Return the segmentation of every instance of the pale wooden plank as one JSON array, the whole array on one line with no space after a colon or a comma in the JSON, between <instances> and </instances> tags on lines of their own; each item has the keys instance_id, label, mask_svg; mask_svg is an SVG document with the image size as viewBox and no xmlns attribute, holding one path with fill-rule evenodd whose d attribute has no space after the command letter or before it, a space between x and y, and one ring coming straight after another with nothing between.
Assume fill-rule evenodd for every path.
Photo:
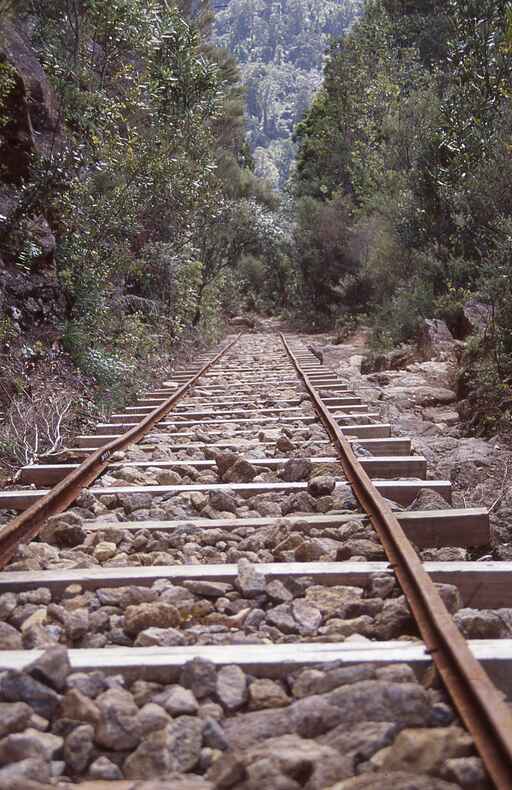
<instances>
[{"instance_id":1,"label":"pale wooden plank","mask_svg":"<svg viewBox=\"0 0 512 790\"><path fill-rule=\"evenodd\" d=\"M68 650L68 656L74 672L90 672L98 670L112 675L123 674L128 681L141 680L168 683L177 681L183 665L194 657L201 657L210 660L218 667L235 664L243 668L245 672L261 677L280 678L294 670L332 662L339 662L346 666L368 662L378 667L396 663L408 663L421 677L433 661L422 642L397 641L375 643L312 643L265 645L200 646L165 648L113 648ZM508 696L512 691L512 640L469 640L468 644L471 651L482 664L495 684ZM0 669L22 670L42 654L41 650L0 651Z\"/></svg>"},{"instance_id":2,"label":"pale wooden plank","mask_svg":"<svg viewBox=\"0 0 512 790\"><path fill-rule=\"evenodd\" d=\"M356 444L366 449L373 454L379 454L397 457L411 454L411 440L399 437L395 437L387 439L373 439L351 440L351 444ZM199 442L192 442L188 444L173 444L169 446L171 450L205 449L205 447L220 448L230 447L234 445L234 441L225 440L207 444ZM68 448L68 452L83 457L95 449L92 445L88 447L78 447ZM157 449L157 445L143 443L138 445L138 448L146 452L151 452ZM270 447L275 445L275 441L259 442L259 446ZM101 441L99 446L103 446L105 437L102 436L89 438ZM315 443L322 445L329 444L328 440L320 440ZM58 453L54 458L58 462Z\"/></svg>"},{"instance_id":3,"label":"pale wooden plank","mask_svg":"<svg viewBox=\"0 0 512 790\"><path fill-rule=\"evenodd\" d=\"M368 425L362 424L340 427L341 432L348 436L354 437L358 439L383 438L389 438L391 435L391 428L390 424L384 423L373 423ZM78 446L85 447L91 446L95 447L102 446L109 443L117 434L100 434L96 435L83 435L76 438ZM152 438L159 436L166 439L175 439L194 438L197 433L175 432L161 433L153 432L147 435L146 439L151 441ZM229 435L230 437L245 436L254 436L254 432L247 430L235 430ZM221 432L208 430L210 436L222 436Z\"/></svg>"},{"instance_id":4,"label":"pale wooden plank","mask_svg":"<svg viewBox=\"0 0 512 790\"><path fill-rule=\"evenodd\" d=\"M407 457L401 456L361 458L360 463L370 475L386 478L393 477L419 477L424 479L426 475L426 459L420 455ZM22 467L20 480L24 483L33 483L39 485L53 485L60 481L73 470L78 468L78 464L41 464ZM143 470L150 468L159 469L174 469L179 470L183 466L190 466L199 470L212 468L216 468L216 462L211 460L197 460L192 459L185 461L139 461L117 462L109 465L109 469L117 469L127 467ZM245 456L253 466L273 469L277 469L285 465L289 458L251 458L250 453ZM318 457L306 459L314 466L329 464L339 464L339 458L334 457Z\"/></svg>"},{"instance_id":5,"label":"pale wooden plank","mask_svg":"<svg viewBox=\"0 0 512 790\"><path fill-rule=\"evenodd\" d=\"M262 400L262 395L252 399L226 400L217 401L213 400L206 403L203 401L196 402L195 399L187 398L182 405L178 404L174 410L174 412L179 414L186 413L192 404L197 409L199 409L201 414L204 412L211 412L212 406L225 407L243 407ZM324 403L330 407L338 406L342 407L347 406L356 406L361 405L361 397L341 397L325 398ZM165 401L163 397L162 399L154 399L151 404L143 405L138 401L139 405L131 406L126 406L125 412L135 414L148 414L157 406ZM300 405L301 401L293 399L275 400L277 404L281 403L291 406Z\"/></svg>"},{"instance_id":6,"label":"pale wooden plank","mask_svg":"<svg viewBox=\"0 0 512 790\"><path fill-rule=\"evenodd\" d=\"M297 415L299 420L302 411L302 407L296 406L288 407L290 406L282 407L277 406L256 408L248 408L242 407L233 407L227 410L216 410L211 408L202 410L197 410L193 408L189 410L173 410L172 414L180 417L180 422L189 422L191 418L204 417L217 417L241 415L243 418L247 415L287 415L292 416ZM134 410L136 407L130 411L110 415L108 423L133 423L134 420L142 420L151 410L142 413ZM368 417L369 408L369 404L357 404L350 406L338 406L332 407L344 414L353 415L363 414Z\"/></svg>"},{"instance_id":7,"label":"pale wooden plank","mask_svg":"<svg viewBox=\"0 0 512 790\"><path fill-rule=\"evenodd\" d=\"M208 426L237 425L244 425L248 424L265 425L276 423L294 424L299 422L306 426L320 421L317 415L311 416L302 414L292 417L277 417L225 419L213 420L208 419L180 420L171 421L163 420L158 423L156 427L160 429L169 428L184 428ZM128 431L139 423L133 421L122 423L98 423L95 429L97 433L102 434L120 435ZM350 415L355 424L364 424L364 420L379 419L380 414L376 412L365 412L367 413ZM343 420L344 416L338 414L334 419Z\"/></svg>"},{"instance_id":8,"label":"pale wooden plank","mask_svg":"<svg viewBox=\"0 0 512 790\"><path fill-rule=\"evenodd\" d=\"M395 515L410 540L420 548L447 546L471 547L488 546L490 539L490 528L488 511L484 508L446 510L399 512ZM219 528L225 530L233 530L241 526L258 528L285 522L296 523L300 521L305 533L312 527L335 527L353 521L367 521L365 514L352 513L348 514L326 515L307 514L300 517L281 517L277 518L261 517L238 519L218 519L190 518L187 522L203 529ZM122 522L122 529L137 531L144 529L160 531L173 530L182 525L184 521L153 521L131 522ZM104 530L106 524L92 521L87 527L93 530ZM119 529L119 522L112 522L111 527Z\"/></svg>"},{"instance_id":9,"label":"pale wooden plank","mask_svg":"<svg viewBox=\"0 0 512 790\"><path fill-rule=\"evenodd\" d=\"M25 572L4 570L0 576L0 593L11 591L16 592L45 587L60 595L69 584L79 584L85 589L93 590L103 587L116 587L129 585L150 586L158 579L166 579L178 583L184 580L203 580L233 583L238 573L238 566L233 564L192 565L105 567L82 569L61 569ZM459 589L464 605L476 608L493 608L510 607L512 603L512 587L508 583L512 569L512 562L424 562L424 567L435 583L453 584ZM325 586L354 586L363 588L367 586L373 573L392 573L387 562L348 562L259 563L256 568L270 580L275 579L282 580L306 576L312 579L313 583ZM116 524L117 529L123 525Z\"/></svg>"},{"instance_id":10,"label":"pale wooden plank","mask_svg":"<svg viewBox=\"0 0 512 790\"><path fill-rule=\"evenodd\" d=\"M163 485L91 487L87 489L95 496L149 493L158 496L169 496L190 492L224 491L238 493L244 497L248 497L263 493L290 493L307 489L307 483L283 483L241 483L224 484L220 483L204 484L194 483L186 485L167 486ZM374 485L382 495L402 505L410 505L421 490L431 490L437 492L449 502L451 498L451 482L442 480L417 481L413 480L374 480ZM0 508L19 510L23 510L48 493L49 489L17 490L0 491ZM345 481L336 482L336 487L345 487Z\"/></svg>"}]
</instances>

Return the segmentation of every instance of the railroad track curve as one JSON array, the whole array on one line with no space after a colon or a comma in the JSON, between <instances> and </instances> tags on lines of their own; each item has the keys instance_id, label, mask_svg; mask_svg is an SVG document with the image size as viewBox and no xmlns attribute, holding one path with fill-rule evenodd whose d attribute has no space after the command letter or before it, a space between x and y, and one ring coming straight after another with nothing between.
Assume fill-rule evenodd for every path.
<instances>
[{"instance_id":1,"label":"railroad track curve","mask_svg":"<svg viewBox=\"0 0 512 790\"><path fill-rule=\"evenodd\" d=\"M350 384L318 361L301 338L254 333L228 339L212 357L203 357L84 437L53 462L24 467L19 488L0 491L0 507L20 514L0 529L0 670L0 706L19 719L0 741L0 781L24 781L27 788L65 786L137 788L154 779L178 789L332 788L414 787L423 788L512 787L512 719L505 698L512 694L512 639L464 640L451 615L464 607L512 611L509 562L421 562L419 550L433 546L484 547L489 541L489 519L486 510L450 508L450 481L428 479L425 458L412 454L410 438L391 436L391 428L350 389ZM417 507L426 491L447 504L427 511ZM50 768L34 776L34 766L21 763L42 757Z\"/></svg>"}]
</instances>

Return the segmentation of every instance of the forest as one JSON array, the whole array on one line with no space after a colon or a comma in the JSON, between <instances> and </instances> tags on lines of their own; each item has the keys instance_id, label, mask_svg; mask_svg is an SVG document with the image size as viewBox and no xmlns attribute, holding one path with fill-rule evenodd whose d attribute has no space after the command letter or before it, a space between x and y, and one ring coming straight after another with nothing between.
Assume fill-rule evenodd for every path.
<instances>
[{"instance_id":1,"label":"forest","mask_svg":"<svg viewBox=\"0 0 512 790\"><path fill-rule=\"evenodd\" d=\"M302 119L322 81L322 70L326 52L331 41L344 35L349 29L360 10L362 0L230 0L225 7L220 7L215 20L215 38L218 44L229 50L239 62L247 102L248 140L252 150L257 174L269 180L274 187L283 188L293 168L296 152L292 131Z\"/></svg>"},{"instance_id":2,"label":"forest","mask_svg":"<svg viewBox=\"0 0 512 790\"><path fill-rule=\"evenodd\" d=\"M505 0L235 0L212 10L206 2L141 0L0 0L0 395L0 404L13 403L21 416L46 401L49 370L77 414L112 408L159 367L154 360L171 359L180 343L192 338L211 343L225 332L225 319L243 310L284 317L296 325L343 334L360 323L370 324L373 348L386 350L413 339L422 317L443 317L456 337L466 337L464 305L477 301L486 315L485 332L466 345L468 376L488 388L489 397L504 399L512 372L512 219L511 104L512 4ZM3 452L17 454L13 436L2 436Z\"/></svg>"},{"instance_id":3,"label":"forest","mask_svg":"<svg viewBox=\"0 0 512 790\"><path fill-rule=\"evenodd\" d=\"M485 318L483 335L466 344L466 377L479 383L486 398L497 399L505 416L509 408L508 384L512 373L512 170L511 147L512 115L512 4L504 0L366 0L363 13L348 35L331 44L322 85L304 119L295 130L299 151L293 190L295 201L294 252L301 299L320 326L350 326L361 320L371 325L374 347L385 349L413 339L423 317L443 318L457 338L469 334L463 306L478 303Z\"/></svg>"},{"instance_id":4,"label":"forest","mask_svg":"<svg viewBox=\"0 0 512 790\"><path fill-rule=\"evenodd\" d=\"M254 176L245 130L245 109L238 65L230 54L211 43L212 12L206 7L184 3L179 8L162 0L25 0L0 0L0 306L1 402L16 404L20 416L44 401L50 375L72 378L70 399L90 408L85 393L96 390L98 404L111 408L124 397L127 386L136 385L154 370L155 360L171 353L180 339L195 336L211 342L223 332L223 315L237 302L239 286L232 273L243 254L264 254L279 232L270 221L276 198L269 186Z\"/></svg>"}]
</instances>

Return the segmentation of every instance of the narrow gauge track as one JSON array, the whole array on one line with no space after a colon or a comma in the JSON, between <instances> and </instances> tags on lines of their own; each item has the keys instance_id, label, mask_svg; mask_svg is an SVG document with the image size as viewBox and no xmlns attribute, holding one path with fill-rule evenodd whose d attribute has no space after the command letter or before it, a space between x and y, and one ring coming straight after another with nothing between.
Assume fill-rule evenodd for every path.
<instances>
[{"instance_id":1,"label":"narrow gauge track","mask_svg":"<svg viewBox=\"0 0 512 790\"><path fill-rule=\"evenodd\" d=\"M450 509L450 482L428 479L425 459L411 454L411 440L391 437L391 431L334 372L321 366L298 338L252 335L230 340L211 361L200 357L195 368L176 372L172 380L98 427L94 436L79 436L63 462L25 467L20 480L31 487L0 492L0 507L21 511L19 517L0 529L0 594L17 595L28 608L17 620L24 648L0 652L0 667L18 671L29 665L54 638L68 647L73 671L122 674L131 681L174 683L198 655L219 667L237 665L243 672L280 679L330 661L384 668L403 661L420 674L434 662L460 718L465 722L496 788L512 788L512 720L499 690L511 695L511 640L464 641L446 607L456 595L464 605L480 608L512 607L509 562L421 562L414 547L487 545L490 535L486 511ZM405 602L399 605L403 628L389 627L386 597L398 604L394 572L417 624L410 627ZM88 633L98 606L97 595L113 609L109 642L104 624L98 633ZM159 642L166 628L157 628L157 599L171 589L177 605L159 612L176 642ZM446 499L446 508L421 511L413 503L427 491ZM94 598L91 615L70 626L65 601L83 613ZM24 560L49 557L47 569L19 569ZM143 777L128 759L125 777ZM234 786L211 771L216 788ZM141 550L149 545L161 550L159 559ZM47 623L61 623L53 632L43 630ZM21 547L39 534L40 542ZM142 590L158 591L145 599ZM37 545L49 546L38 555Z\"/></svg>"}]
</instances>

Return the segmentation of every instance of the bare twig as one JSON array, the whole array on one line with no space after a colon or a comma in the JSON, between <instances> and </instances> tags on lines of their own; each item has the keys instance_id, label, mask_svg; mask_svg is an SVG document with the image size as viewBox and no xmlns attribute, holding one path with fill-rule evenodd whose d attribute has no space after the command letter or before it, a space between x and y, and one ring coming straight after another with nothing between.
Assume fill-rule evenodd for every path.
<instances>
[{"instance_id":1,"label":"bare twig","mask_svg":"<svg viewBox=\"0 0 512 790\"><path fill-rule=\"evenodd\" d=\"M500 492L489 509L489 513L491 513L503 498L505 494L505 487L507 482L508 474L508 468L509 462L507 461L505 465L505 470L501 487Z\"/></svg>"}]
</instances>

